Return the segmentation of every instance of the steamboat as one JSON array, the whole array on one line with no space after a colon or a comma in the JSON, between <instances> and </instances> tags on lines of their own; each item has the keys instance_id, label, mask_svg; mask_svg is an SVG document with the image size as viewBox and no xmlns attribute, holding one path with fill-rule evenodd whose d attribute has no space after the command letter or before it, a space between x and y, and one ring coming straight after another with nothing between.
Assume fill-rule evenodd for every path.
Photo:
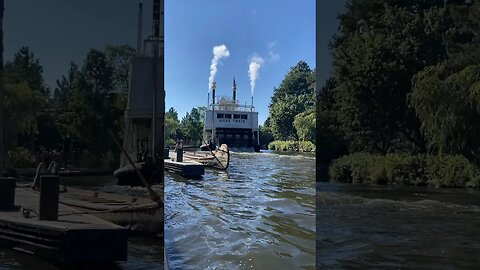
<instances>
[{"instance_id":1,"label":"steamboat","mask_svg":"<svg viewBox=\"0 0 480 270\"><path fill-rule=\"evenodd\" d=\"M258 114L253 105L253 95L250 105L241 105L236 98L237 86L234 77L233 82L233 97L223 97L216 99L216 82L213 82L212 89L212 103L207 105L207 109L205 114L203 138L205 143L201 148L203 150L213 149L217 146L224 144L228 145L233 151L253 151L260 152L258 121ZM208 103L210 103L210 97L208 97Z\"/></svg>"}]
</instances>

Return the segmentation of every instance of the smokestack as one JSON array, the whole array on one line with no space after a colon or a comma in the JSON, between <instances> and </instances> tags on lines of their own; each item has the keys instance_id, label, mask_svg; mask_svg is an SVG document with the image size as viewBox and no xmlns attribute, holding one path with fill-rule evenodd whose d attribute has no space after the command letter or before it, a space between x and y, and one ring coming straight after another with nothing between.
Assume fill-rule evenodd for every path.
<instances>
[{"instance_id":1,"label":"smokestack","mask_svg":"<svg viewBox=\"0 0 480 270\"><path fill-rule=\"evenodd\" d=\"M217 82L213 81L212 86L212 104L215 104L215 97L216 83Z\"/></svg>"},{"instance_id":2,"label":"smokestack","mask_svg":"<svg viewBox=\"0 0 480 270\"><path fill-rule=\"evenodd\" d=\"M143 35L142 31L143 17L143 12L142 8L143 4L141 3L139 3L138 22L138 28L137 47L137 56L141 56L142 54L142 45Z\"/></svg>"},{"instance_id":3,"label":"smokestack","mask_svg":"<svg viewBox=\"0 0 480 270\"><path fill-rule=\"evenodd\" d=\"M237 87L236 88L235 76L233 79L233 101L236 102L236 89Z\"/></svg>"},{"instance_id":4,"label":"smokestack","mask_svg":"<svg viewBox=\"0 0 480 270\"><path fill-rule=\"evenodd\" d=\"M159 37L160 21L160 0L153 0L153 18L152 33L154 37Z\"/></svg>"}]
</instances>

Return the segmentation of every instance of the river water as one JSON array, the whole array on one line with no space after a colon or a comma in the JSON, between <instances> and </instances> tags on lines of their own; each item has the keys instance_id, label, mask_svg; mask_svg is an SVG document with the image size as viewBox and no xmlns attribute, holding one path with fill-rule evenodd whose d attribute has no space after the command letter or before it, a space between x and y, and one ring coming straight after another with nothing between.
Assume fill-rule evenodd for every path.
<instances>
[{"instance_id":1,"label":"river water","mask_svg":"<svg viewBox=\"0 0 480 270\"><path fill-rule=\"evenodd\" d=\"M105 264L67 265L61 265L38 257L7 249L0 249L0 270L8 270L12 269L19 270L81 270L85 269L94 270L157 270L164 269L164 247L163 238L156 236L145 236L133 235L129 237L128 252L128 261L124 262L117 262ZM134 196L148 196L145 188L116 186L114 176L108 176L104 177L82 177L75 180L69 180L66 185L81 188L98 190L103 192L107 192L121 194L128 194ZM154 189L159 189L161 186L153 186Z\"/></svg>"},{"instance_id":2,"label":"river water","mask_svg":"<svg viewBox=\"0 0 480 270\"><path fill-rule=\"evenodd\" d=\"M317 257L317 269L477 269L480 265L480 191L457 189L433 189L413 187L404 187L368 186L322 182L317 185Z\"/></svg>"},{"instance_id":3,"label":"river water","mask_svg":"<svg viewBox=\"0 0 480 270\"><path fill-rule=\"evenodd\" d=\"M178 176L167 174L165 180L165 243L171 269L315 269L315 158L311 156L264 152L260 153L232 153L230 166L226 172L207 169L202 180L188 180Z\"/></svg>"}]
</instances>

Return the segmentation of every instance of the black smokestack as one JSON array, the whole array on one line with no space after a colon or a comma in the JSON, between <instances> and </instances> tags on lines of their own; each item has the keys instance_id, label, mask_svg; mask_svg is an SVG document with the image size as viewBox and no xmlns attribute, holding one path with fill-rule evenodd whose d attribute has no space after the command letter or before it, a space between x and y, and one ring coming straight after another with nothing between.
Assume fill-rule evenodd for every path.
<instances>
[{"instance_id":1,"label":"black smokestack","mask_svg":"<svg viewBox=\"0 0 480 270\"><path fill-rule=\"evenodd\" d=\"M214 81L212 85L212 104L215 104L215 94L216 86L216 82Z\"/></svg>"},{"instance_id":2,"label":"black smokestack","mask_svg":"<svg viewBox=\"0 0 480 270\"><path fill-rule=\"evenodd\" d=\"M137 45L137 56L141 56L142 54L142 42L143 38L142 29L143 13L143 9L142 8L143 4L139 2L138 24L138 28Z\"/></svg>"},{"instance_id":3,"label":"black smokestack","mask_svg":"<svg viewBox=\"0 0 480 270\"><path fill-rule=\"evenodd\" d=\"M160 0L153 0L153 34L155 37L159 37L160 19Z\"/></svg>"},{"instance_id":4,"label":"black smokestack","mask_svg":"<svg viewBox=\"0 0 480 270\"><path fill-rule=\"evenodd\" d=\"M233 100L235 103L236 99L236 86L235 77L233 80Z\"/></svg>"}]
</instances>

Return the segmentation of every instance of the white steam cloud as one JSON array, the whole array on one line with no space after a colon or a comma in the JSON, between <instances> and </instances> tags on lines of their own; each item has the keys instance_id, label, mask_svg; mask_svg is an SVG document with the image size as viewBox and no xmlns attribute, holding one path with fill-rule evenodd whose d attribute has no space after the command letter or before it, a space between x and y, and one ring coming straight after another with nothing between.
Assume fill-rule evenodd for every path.
<instances>
[{"instance_id":1,"label":"white steam cloud","mask_svg":"<svg viewBox=\"0 0 480 270\"><path fill-rule=\"evenodd\" d=\"M274 51L274 48L276 44L276 41L268 43L268 49L270 57L270 62L278 61L280 59L280 55Z\"/></svg>"},{"instance_id":2,"label":"white steam cloud","mask_svg":"<svg viewBox=\"0 0 480 270\"><path fill-rule=\"evenodd\" d=\"M213 58L211 62L210 70L209 85L209 92L212 87L217 71L217 66L221 59L224 58L228 57L230 54L227 47L223 44L218 46L213 47Z\"/></svg>"},{"instance_id":3,"label":"white steam cloud","mask_svg":"<svg viewBox=\"0 0 480 270\"><path fill-rule=\"evenodd\" d=\"M248 70L250 80L251 92L251 96L253 96L254 92L255 85L256 81L259 77L259 71L264 62L264 59L258 55L255 54L254 56L250 58L249 63L250 61L249 68L249 72Z\"/></svg>"}]
</instances>

